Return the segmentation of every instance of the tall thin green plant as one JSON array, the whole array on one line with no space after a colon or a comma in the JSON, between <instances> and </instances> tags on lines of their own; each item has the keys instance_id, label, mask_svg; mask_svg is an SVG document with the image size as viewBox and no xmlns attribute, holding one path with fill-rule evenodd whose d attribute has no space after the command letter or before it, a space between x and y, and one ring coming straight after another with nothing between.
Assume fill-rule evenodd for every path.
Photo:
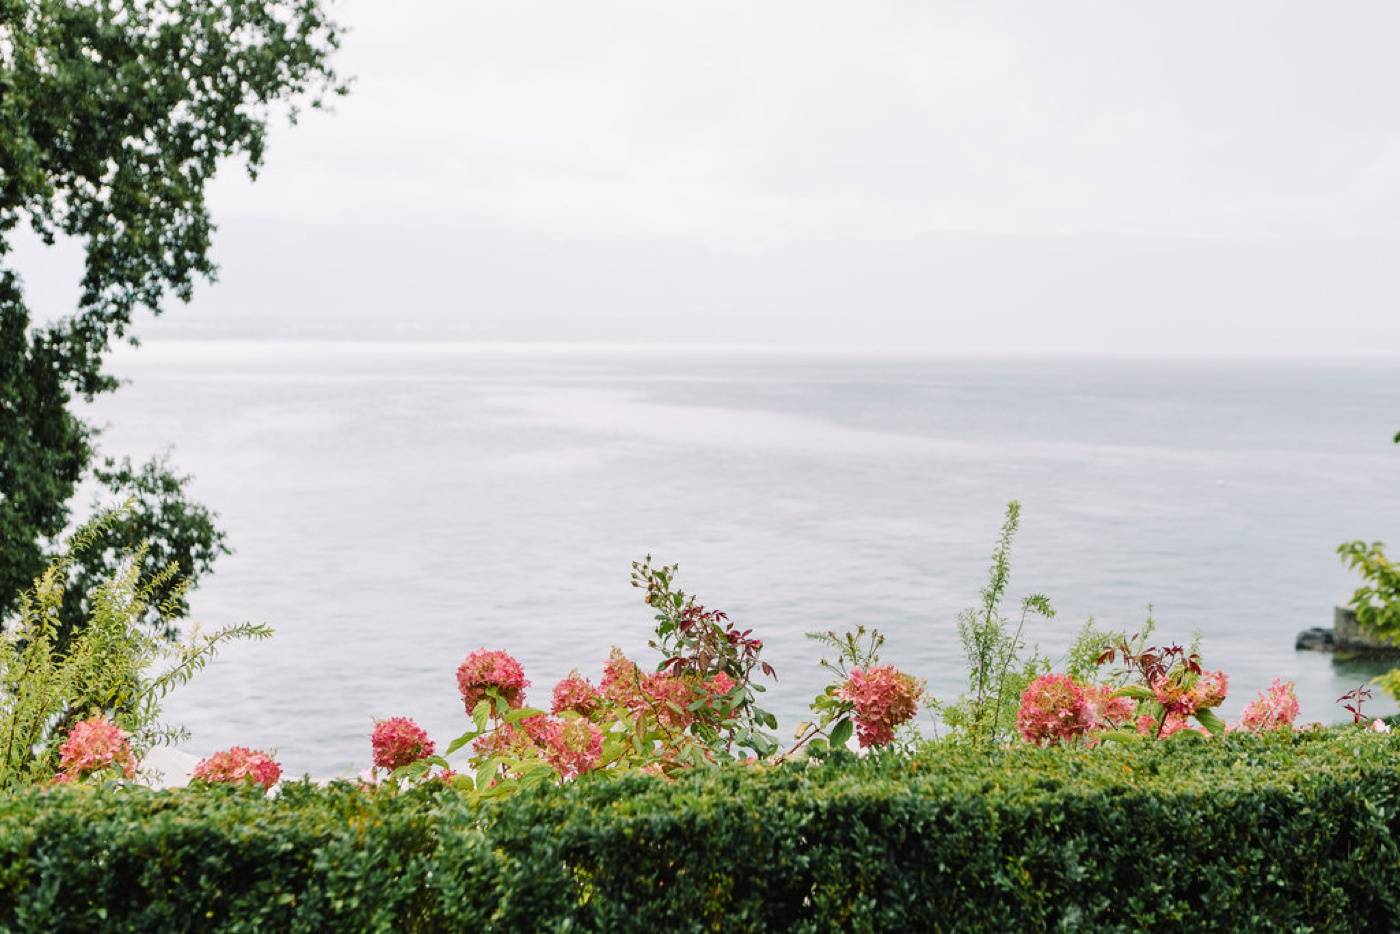
<instances>
[{"instance_id":1,"label":"tall thin green plant","mask_svg":"<svg viewBox=\"0 0 1400 934\"><path fill-rule=\"evenodd\" d=\"M1017 698L1027 682L1047 667L1047 660L1034 648L1026 655L1025 623L1032 617L1053 618L1056 613L1047 596L1037 593L1026 596L1021 601L1019 618L1014 630L1002 609L1010 583L1012 543L1019 528L1021 506L1014 500L1009 502L994 552L987 583L980 593L980 605L964 611L959 617L958 630L969 667L969 690L956 704L940 707L945 723L977 744L994 742L1014 727Z\"/></svg>"}]
</instances>

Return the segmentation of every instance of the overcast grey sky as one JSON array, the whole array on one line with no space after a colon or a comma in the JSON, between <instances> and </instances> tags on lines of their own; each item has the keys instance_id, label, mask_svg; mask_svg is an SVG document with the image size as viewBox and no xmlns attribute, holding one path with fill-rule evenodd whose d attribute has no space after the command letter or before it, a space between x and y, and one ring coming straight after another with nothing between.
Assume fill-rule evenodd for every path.
<instances>
[{"instance_id":1,"label":"overcast grey sky","mask_svg":"<svg viewBox=\"0 0 1400 934\"><path fill-rule=\"evenodd\" d=\"M513 340L700 340L916 347L936 351L1400 352L1400 6L1392 2L957 3L791 2L355 2L336 5L351 28L341 65L357 78L352 97L274 138L258 183L227 171L213 195L222 281L144 332L152 336L475 338ZM49 308L62 308L72 255L28 260L27 280Z\"/></svg>"}]
</instances>

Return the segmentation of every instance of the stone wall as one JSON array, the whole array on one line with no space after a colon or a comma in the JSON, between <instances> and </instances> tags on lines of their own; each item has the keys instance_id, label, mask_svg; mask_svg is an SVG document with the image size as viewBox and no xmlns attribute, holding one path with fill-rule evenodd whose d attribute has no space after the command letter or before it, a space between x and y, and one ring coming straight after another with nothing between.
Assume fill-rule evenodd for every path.
<instances>
[{"instance_id":1,"label":"stone wall","mask_svg":"<svg viewBox=\"0 0 1400 934\"><path fill-rule=\"evenodd\" d=\"M1344 607L1337 607L1334 611L1334 649L1340 651L1367 652L1400 652L1400 646L1387 640L1379 638L1363 630L1358 624L1355 613L1351 609Z\"/></svg>"}]
</instances>

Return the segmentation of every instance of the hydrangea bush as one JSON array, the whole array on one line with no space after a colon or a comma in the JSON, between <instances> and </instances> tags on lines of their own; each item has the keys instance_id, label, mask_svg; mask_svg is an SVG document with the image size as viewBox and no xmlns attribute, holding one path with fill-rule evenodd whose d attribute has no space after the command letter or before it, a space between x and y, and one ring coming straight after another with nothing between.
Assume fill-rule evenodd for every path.
<instances>
[{"instance_id":1,"label":"hydrangea bush","mask_svg":"<svg viewBox=\"0 0 1400 934\"><path fill-rule=\"evenodd\" d=\"M837 676L812 704L818 719L800 726L793 745L783 752L772 732L778 721L758 701L777 672L762 658L763 642L750 630L737 628L723 612L706 608L675 586L676 566L654 566L649 558L633 566L633 581L654 613L654 636L649 645L661 655L654 665L644 666L615 647L597 671L596 681L575 669L551 688L547 708L528 705L530 682L521 663L506 651L481 647L469 653L456 670L456 687L472 724L439 752L427 733L406 716L377 721L371 737L374 767L369 781L394 788L426 781L446 781L476 796L500 796L533 784L636 773L665 777L689 768L823 756L856 736L861 749L895 743L896 731L916 716L923 684L889 664L878 664L879 634L863 630L839 640L833 633L817 637L839 648L837 664L822 663ZM465 766L455 770L448 759L465 752ZM379 769L391 780L381 784Z\"/></svg>"}]
</instances>

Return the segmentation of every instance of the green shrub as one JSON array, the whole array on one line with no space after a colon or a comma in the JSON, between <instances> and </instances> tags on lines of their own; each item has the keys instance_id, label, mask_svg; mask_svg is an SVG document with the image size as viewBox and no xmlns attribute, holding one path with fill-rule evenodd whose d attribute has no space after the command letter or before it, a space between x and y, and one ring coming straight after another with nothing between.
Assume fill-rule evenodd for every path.
<instances>
[{"instance_id":1,"label":"green shrub","mask_svg":"<svg viewBox=\"0 0 1400 934\"><path fill-rule=\"evenodd\" d=\"M1393 838L1400 806L1400 738L1351 729L1203 740L1193 734L1136 746L975 748L934 742L913 755L840 756L820 766L726 767L666 781L641 776L527 791L509 799L474 804L452 787L434 782L406 793L291 784L273 801L240 788L32 790L12 795L0 815L0 925L13 929L234 930L684 930L723 929L986 930L1193 928L1394 929L1400 921L1400 852Z\"/></svg>"}]
</instances>

